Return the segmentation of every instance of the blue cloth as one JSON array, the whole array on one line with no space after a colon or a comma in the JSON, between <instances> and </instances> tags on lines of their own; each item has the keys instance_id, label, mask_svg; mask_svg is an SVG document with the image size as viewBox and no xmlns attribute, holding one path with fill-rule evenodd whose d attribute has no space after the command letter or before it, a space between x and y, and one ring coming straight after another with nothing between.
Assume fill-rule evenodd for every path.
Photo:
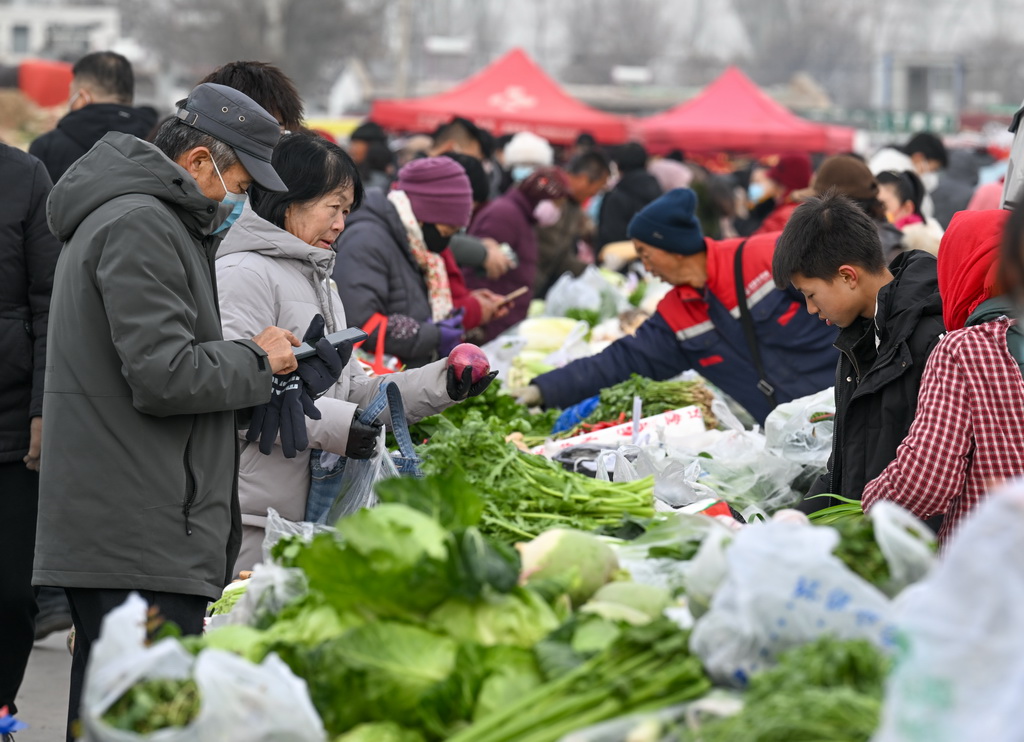
<instances>
[{"instance_id":1,"label":"blue cloth","mask_svg":"<svg viewBox=\"0 0 1024 742\"><path fill-rule=\"evenodd\" d=\"M553 426L551 433L556 434L573 428L589 416L597 407L599 403L599 395L595 395L563 411Z\"/></svg>"}]
</instances>

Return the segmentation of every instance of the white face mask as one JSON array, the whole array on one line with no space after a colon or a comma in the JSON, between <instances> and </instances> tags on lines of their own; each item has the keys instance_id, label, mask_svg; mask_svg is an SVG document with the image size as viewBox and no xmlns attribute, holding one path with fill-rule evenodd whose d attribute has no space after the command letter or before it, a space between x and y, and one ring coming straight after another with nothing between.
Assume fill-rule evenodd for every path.
<instances>
[{"instance_id":1,"label":"white face mask","mask_svg":"<svg viewBox=\"0 0 1024 742\"><path fill-rule=\"evenodd\" d=\"M230 228L230 227L242 212L248 197L247 193L238 194L230 191L226 185L215 161L211 155L211 161L220 180L225 190L225 195L221 202L222 205L229 205L230 209L224 221L211 232L211 235L215 235Z\"/></svg>"},{"instance_id":2,"label":"white face mask","mask_svg":"<svg viewBox=\"0 0 1024 742\"><path fill-rule=\"evenodd\" d=\"M927 192L932 192L938 184L939 174L933 170L920 175L920 178Z\"/></svg>"}]
</instances>

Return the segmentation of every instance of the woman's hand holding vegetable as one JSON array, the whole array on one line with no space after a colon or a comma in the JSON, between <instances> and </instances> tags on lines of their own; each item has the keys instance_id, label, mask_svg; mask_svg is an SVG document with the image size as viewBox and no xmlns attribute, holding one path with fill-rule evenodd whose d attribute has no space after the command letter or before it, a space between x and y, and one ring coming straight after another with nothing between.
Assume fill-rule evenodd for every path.
<instances>
[{"instance_id":1,"label":"woman's hand holding vegetable","mask_svg":"<svg viewBox=\"0 0 1024 742\"><path fill-rule=\"evenodd\" d=\"M478 347L472 344L465 343L454 347L448 357L447 382L447 390L450 398L454 401L459 401L482 394L497 375L497 371L490 372L489 361L485 353Z\"/></svg>"}]
</instances>

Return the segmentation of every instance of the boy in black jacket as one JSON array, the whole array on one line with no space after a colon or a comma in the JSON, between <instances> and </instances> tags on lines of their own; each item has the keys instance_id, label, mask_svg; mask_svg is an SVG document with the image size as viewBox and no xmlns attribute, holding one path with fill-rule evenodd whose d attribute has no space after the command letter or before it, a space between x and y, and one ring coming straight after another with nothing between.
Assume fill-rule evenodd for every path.
<instances>
[{"instance_id":1,"label":"boy in black jacket","mask_svg":"<svg viewBox=\"0 0 1024 742\"><path fill-rule=\"evenodd\" d=\"M836 409L833 448L826 472L808 495L826 492L859 499L865 485L883 471L891 461L913 422L925 361L945 331L934 256L921 251L903 252L886 268L876 227L870 217L848 198L831 192L809 200L796 210L779 239L773 259L773 276L780 288L791 282L805 296L808 312L842 329L835 345L840 350L835 389ZM828 497L805 501L803 508L808 513L835 504Z\"/></svg>"}]
</instances>

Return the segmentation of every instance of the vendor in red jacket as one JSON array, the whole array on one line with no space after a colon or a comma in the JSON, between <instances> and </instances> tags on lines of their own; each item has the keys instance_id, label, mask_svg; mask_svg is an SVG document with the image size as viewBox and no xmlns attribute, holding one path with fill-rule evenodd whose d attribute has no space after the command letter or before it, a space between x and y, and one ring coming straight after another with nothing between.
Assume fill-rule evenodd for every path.
<instances>
[{"instance_id":1,"label":"vendor in red jacket","mask_svg":"<svg viewBox=\"0 0 1024 742\"><path fill-rule=\"evenodd\" d=\"M774 199L774 208L757 228L755 235L779 232L783 230L793 212L800 204L794 194L809 188L812 175L812 168L809 156L803 153L783 155L776 164L764 174L766 195Z\"/></svg>"},{"instance_id":2,"label":"vendor in red jacket","mask_svg":"<svg viewBox=\"0 0 1024 742\"><path fill-rule=\"evenodd\" d=\"M741 405L761 424L776 403L781 403L831 387L838 353L833 346L837 331L804 312L802 297L792 289L776 289L770 269L778 233L717 242L703 237L695 212L697 198L691 189L676 189L653 201L631 220L628 231L647 270L677 287L662 300L655 315L642 324L635 335L618 340L602 352L538 377L519 394L524 403L567 408L637 373L656 380L668 379L693 368ZM767 384L761 384L740 317L735 280L735 255L742 245L742 283L753 324Z\"/></svg>"}]
</instances>

